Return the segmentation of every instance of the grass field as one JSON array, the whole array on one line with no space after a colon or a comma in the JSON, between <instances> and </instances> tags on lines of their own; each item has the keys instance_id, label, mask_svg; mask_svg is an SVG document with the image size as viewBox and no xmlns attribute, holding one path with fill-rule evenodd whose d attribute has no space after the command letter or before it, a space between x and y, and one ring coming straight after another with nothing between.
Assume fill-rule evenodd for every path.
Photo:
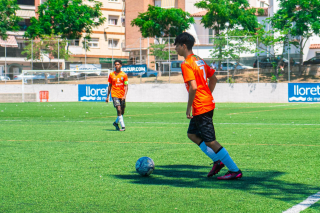
<instances>
[{"instance_id":1,"label":"grass field","mask_svg":"<svg viewBox=\"0 0 320 213\"><path fill-rule=\"evenodd\" d=\"M11 103L0 105L0 212L197 212L282 212L301 202L310 196L320 191L319 173L320 161L320 104L245 104L217 103L214 118L217 139L228 151L244 174L243 179L232 181L222 181L205 177L211 168L210 161L195 144L188 140L186 134L188 123L185 115L186 103L128 103L124 120L126 124L126 132L115 131L112 125L116 112L111 103ZM135 171L135 161L142 156L148 156L154 160L156 167L154 173L149 177L141 177ZM308 208L303 212L320 212L320 201ZM223 175L228 170L224 168L217 176Z\"/></svg>"}]
</instances>

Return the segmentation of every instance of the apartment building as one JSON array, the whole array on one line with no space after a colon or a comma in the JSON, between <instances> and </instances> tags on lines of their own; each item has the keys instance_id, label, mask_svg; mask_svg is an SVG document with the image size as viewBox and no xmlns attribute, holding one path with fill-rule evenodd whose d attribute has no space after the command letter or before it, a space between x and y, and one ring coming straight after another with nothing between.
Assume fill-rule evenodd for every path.
<instances>
[{"instance_id":1,"label":"apartment building","mask_svg":"<svg viewBox=\"0 0 320 213\"><path fill-rule=\"evenodd\" d=\"M124 63L128 62L129 53L123 51L123 47L125 39L125 27L124 23L125 17L125 3L121 0L99 0L104 5L100 8L103 15L107 20L104 24L94 29L91 35L91 39L87 43L90 49L89 51L85 50L83 47L85 32L83 37L79 41L75 41L70 44L69 49L72 53L72 58L66 64L66 69L68 69L70 63L93 64L101 64L101 68L104 69L110 68L111 70L113 66L112 60L121 59ZM91 2L87 1L83 2L89 5Z\"/></svg>"},{"instance_id":2,"label":"apartment building","mask_svg":"<svg viewBox=\"0 0 320 213\"><path fill-rule=\"evenodd\" d=\"M16 32L7 32L8 36L8 40L4 41L0 39L0 75L6 75L12 79L14 75L18 75L24 69L31 69L32 65L30 61L27 61L21 53L26 44L26 41L23 36L28 26L30 26L30 21L31 17L36 17L36 10L43 0L17 0L20 10L17 11L16 15L21 17L23 19L19 22L20 30Z\"/></svg>"},{"instance_id":3,"label":"apartment building","mask_svg":"<svg viewBox=\"0 0 320 213\"><path fill-rule=\"evenodd\" d=\"M186 0L141 0L137 1L133 0L125 0L125 24L126 28L125 35L125 51L129 52L129 63L136 64L147 64L149 68L155 69L154 57L148 54L148 48L150 44L155 42L153 38L143 38L140 31L138 27L135 26L131 27L131 21L136 18L139 14L147 11L149 5L158 6L164 8L180 8L185 10L186 6ZM178 59L178 56L172 55L173 59Z\"/></svg>"},{"instance_id":4,"label":"apartment building","mask_svg":"<svg viewBox=\"0 0 320 213\"><path fill-rule=\"evenodd\" d=\"M69 69L71 63L80 64L97 64L101 66L101 68L113 68L112 60L119 59L123 60L124 63L127 63L129 53L123 51L123 45L125 38L124 15L124 2L121 0L100 0L103 4L101 9L103 16L107 18L107 21L102 25L93 30L90 40L85 44L89 46L89 50L85 50L83 46L83 39L70 41L68 43L68 47L72 57L67 61L53 57L48 56L44 57L41 63L35 60L26 60L25 56L22 53L28 41L23 36L26 30L30 25L30 18L35 17L38 6L47 0L17 0L17 1L20 8L15 15L22 17L22 21L19 22L20 30L16 32L8 32L8 39L4 41L0 39L0 75L7 75L11 80L15 76L21 74L22 70L27 70L42 69L42 63L50 63L50 69L61 69L59 70ZM90 5L91 2L84 0L84 3Z\"/></svg>"}]
</instances>

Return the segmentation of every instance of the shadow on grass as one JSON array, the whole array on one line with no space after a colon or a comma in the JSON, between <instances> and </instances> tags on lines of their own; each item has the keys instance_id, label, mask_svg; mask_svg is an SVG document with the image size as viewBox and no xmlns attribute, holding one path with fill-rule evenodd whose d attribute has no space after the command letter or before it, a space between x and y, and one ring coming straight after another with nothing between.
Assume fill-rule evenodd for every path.
<instances>
[{"instance_id":1,"label":"shadow on grass","mask_svg":"<svg viewBox=\"0 0 320 213\"><path fill-rule=\"evenodd\" d=\"M229 189L242 190L252 194L256 194L285 201L301 201L301 197L307 197L320 191L319 187L301 183L294 183L281 180L278 178L286 173L278 171L251 171L242 170L243 176L241 179L229 181L220 180L216 179L217 176L221 176L225 174L227 170L223 169L219 174L211 178L207 178L207 173L211 168L204 166L182 165L163 165L161 166L156 166L154 173L148 177L142 177L135 172L131 175L115 175L116 178L127 180L134 184L153 185L165 185L178 187L193 188Z\"/></svg>"}]
</instances>

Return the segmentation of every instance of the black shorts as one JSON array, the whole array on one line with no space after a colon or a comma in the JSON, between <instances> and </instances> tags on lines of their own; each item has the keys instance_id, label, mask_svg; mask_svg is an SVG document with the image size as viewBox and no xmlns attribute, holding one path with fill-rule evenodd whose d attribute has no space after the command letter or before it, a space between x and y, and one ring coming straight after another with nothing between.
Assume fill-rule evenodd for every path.
<instances>
[{"instance_id":1,"label":"black shorts","mask_svg":"<svg viewBox=\"0 0 320 213\"><path fill-rule=\"evenodd\" d=\"M114 107L121 106L122 109L126 107L126 105L125 100L120 99L116 97L112 97L113 101Z\"/></svg>"},{"instance_id":2,"label":"black shorts","mask_svg":"<svg viewBox=\"0 0 320 213\"><path fill-rule=\"evenodd\" d=\"M190 134L195 134L199 137L205 142L210 142L216 140L215 132L213 122L212 120L214 111L213 110L206 113L195 116L190 120L189 127L187 133Z\"/></svg>"}]
</instances>

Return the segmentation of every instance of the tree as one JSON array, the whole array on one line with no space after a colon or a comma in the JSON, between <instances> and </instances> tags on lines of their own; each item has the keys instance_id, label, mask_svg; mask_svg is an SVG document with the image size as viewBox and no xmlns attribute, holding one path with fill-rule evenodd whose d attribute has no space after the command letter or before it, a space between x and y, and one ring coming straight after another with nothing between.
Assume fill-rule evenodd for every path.
<instances>
[{"instance_id":1,"label":"tree","mask_svg":"<svg viewBox=\"0 0 320 213\"><path fill-rule=\"evenodd\" d=\"M228 58L233 61L235 65L232 74L232 81L234 81L234 77L236 73L238 65L239 65L240 61L241 54L246 53L255 53L256 51L254 47L256 42L255 43L255 38L251 36L247 36L247 33L238 29L234 29L236 30L231 30L220 34L220 37L216 38L213 39L213 48L211 51L211 57L219 61L223 60L224 58ZM225 48L222 49L221 56L219 50L221 46Z\"/></svg>"},{"instance_id":2,"label":"tree","mask_svg":"<svg viewBox=\"0 0 320 213\"><path fill-rule=\"evenodd\" d=\"M15 31L19 30L20 26L19 28L18 22L23 19L22 18L15 15L17 10L19 9L19 7L16 0L0 0L0 38L3 38L1 39L6 40L7 38L7 31Z\"/></svg>"},{"instance_id":3,"label":"tree","mask_svg":"<svg viewBox=\"0 0 320 213\"><path fill-rule=\"evenodd\" d=\"M257 41L257 50L258 56L262 53L266 53L270 56L269 58L271 61L272 66L274 70L274 74L272 74L272 81L277 82L280 74L281 69L284 68L284 59L283 61L285 50L285 44L288 42L286 34L279 33L273 29L272 29L268 31L265 30L265 26L261 26L257 31L254 37ZM281 52L280 56L279 52ZM258 60L257 63L259 63ZM282 52L281 50L282 47Z\"/></svg>"},{"instance_id":4,"label":"tree","mask_svg":"<svg viewBox=\"0 0 320 213\"><path fill-rule=\"evenodd\" d=\"M207 13L202 17L201 22L205 28L213 29L215 33L215 36L219 37L223 34L226 29L232 29L236 30L240 28L244 32L248 35L250 35L255 32L259 25L255 13L258 11L254 8L250 8L247 0L201 0L194 5L198 8L201 8L207 10ZM216 46L218 49L218 58L221 60L223 57L223 41L217 41ZM219 61L219 68L221 64L221 61Z\"/></svg>"},{"instance_id":5,"label":"tree","mask_svg":"<svg viewBox=\"0 0 320 213\"><path fill-rule=\"evenodd\" d=\"M172 8L168 9L163 8L156 6L149 5L147 12L143 13L139 13L138 17L131 22L131 26L136 26L140 28L141 33L144 38L151 37L175 37L183 32L189 28L190 24L195 23L193 18L191 17L189 13L185 12L181 9Z\"/></svg>"},{"instance_id":6,"label":"tree","mask_svg":"<svg viewBox=\"0 0 320 213\"><path fill-rule=\"evenodd\" d=\"M42 64L42 69L44 70L48 69L52 69L51 64L51 60L55 58L57 58L67 60L69 59L71 53L65 48L68 42L66 39L60 39L58 40L55 35L43 35L41 40L39 39L30 42L29 40L28 44L24 48L24 49L21 54L25 54L27 60L33 59L31 60L36 61L43 63ZM46 58L49 62L45 68L45 62Z\"/></svg>"},{"instance_id":7,"label":"tree","mask_svg":"<svg viewBox=\"0 0 320 213\"><path fill-rule=\"evenodd\" d=\"M309 38L314 34L319 36L320 30L320 0L279 0L279 9L270 20L270 22L273 28L280 31L283 34L290 34L291 40L290 39L291 44L298 46L300 50L300 58L299 75L302 75L302 70L301 66L303 62L303 50ZM299 37L299 41L297 42L294 37Z\"/></svg>"},{"instance_id":8,"label":"tree","mask_svg":"<svg viewBox=\"0 0 320 213\"><path fill-rule=\"evenodd\" d=\"M193 18L191 17L189 13L182 11L184 10L173 8L167 9L155 6L149 5L147 12L143 13L139 13L138 17L132 20L131 25L139 27L141 33L144 38L149 37L156 37L156 44L151 44L149 48L153 56L158 60L169 60L169 52L167 49L169 42L170 37L175 37L183 32L189 28L191 24L195 23ZM169 39L165 38L163 39L159 37L169 37ZM170 55L174 53L174 51L170 51ZM161 75L161 72L158 73Z\"/></svg>"},{"instance_id":9,"label":"tree","mask_svg":"<svg viewBox=\"0 0 320 213\"><path fill-rule=\"evenodd\" d=\"M102 16L100 9L103 3L96 1L92 0L88 0L91 6L84 4L82 0L48 0L39 6L37 11L38 17L36 18L31 18L30 23L31 23L26 32L24 36L30 38L43 37L43 35L59 35L63 38L70 39L78 39L82 37L82 33L86 33L85 38L90 39L90 34L92 33L92 29L99 26L105 22L106 18Z\"/></svg>"}]
</instances>

